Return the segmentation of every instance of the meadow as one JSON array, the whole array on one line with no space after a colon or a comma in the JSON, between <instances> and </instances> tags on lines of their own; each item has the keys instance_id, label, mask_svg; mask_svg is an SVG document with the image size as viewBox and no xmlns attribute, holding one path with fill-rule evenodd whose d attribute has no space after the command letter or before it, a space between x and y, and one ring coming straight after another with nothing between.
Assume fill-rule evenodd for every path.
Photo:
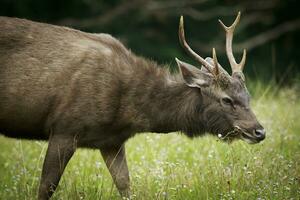
<instances>
[{"instance_id":1,"label":"meadow","mask_svg":"<svg viewBox=\"0 0 300 200\"><path fill-rule=\"evenodd\" d=\"M261 200L265 199L280 200L287 199L300 200L300 90L296 87L279 88L274 84L252 83L249 88L253 96L252 107L267 131L267 138L262 142L255 145L250 145L242 141L236 141L229 145L211 136L205 136L191 140L178 133L171 133L166 135L149 133L138 135L128 141L126 145L127 159L131 175L132 199L142 200L163 199L235 199L250 200L254 199ZM42 164L47 146L46 142L10 139L0 136L0 199L7 200L28 200L37 198L38 187ZM53 199L87 199L91 200L98 199L121 199L115 187L99 152L95 150L79 149L68 165Z\"/></svg>"}]
</instances>

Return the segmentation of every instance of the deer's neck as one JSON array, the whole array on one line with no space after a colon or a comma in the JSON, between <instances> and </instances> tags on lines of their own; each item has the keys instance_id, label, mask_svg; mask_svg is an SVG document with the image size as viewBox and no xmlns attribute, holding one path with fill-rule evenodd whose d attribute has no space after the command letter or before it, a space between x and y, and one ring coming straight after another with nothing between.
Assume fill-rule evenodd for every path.
<instances>
[{"instance_id":1,"label":"deer's neck","mask_svg":"<svg viewBox=\"0 0 300 200\"><path fill-rule=\"evenodd\" d=\"M147 89L144 98L148 99L147 104L143 105L143 110L148 117L150 124L150 131L155 132L165 133L177 131L181 131L189 136L193 136L198 135L204 132L204 127L202 119L202 112L203 108L202 106L201 95L199 89L187 87L182 81L174 76L169 76L159 80L152 82L151 87Z\"/></svg>"}]
</instances>

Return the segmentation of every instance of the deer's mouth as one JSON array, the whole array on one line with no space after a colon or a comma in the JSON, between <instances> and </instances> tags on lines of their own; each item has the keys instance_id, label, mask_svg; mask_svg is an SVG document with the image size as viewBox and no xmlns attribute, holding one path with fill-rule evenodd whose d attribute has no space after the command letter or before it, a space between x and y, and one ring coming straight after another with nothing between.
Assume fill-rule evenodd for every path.
<instances>
[{"instance_id":1,"label":"deer's mouth","mask_svg":"<svg viewBox=\"0 0 300 200\"><path fill-rule=\"evenodd\" d=\"M238 126L235 126L235 129L238 130L240 137L240 138L250 144L254 144L260 142L260 140L259 140L250 133L247 131L243 129Z\"/></svg>"},{"instance_id":2,"label":"deer's mouth","mask_svg":"<svg viewBox=\"0 0 300 200\"><path fill-rule=\"evenodd\" d=\"M224 135L220 134L217 136L221 139L230 142L234 140L232 139L239 138L250 144L254 144L259 142L259 140L258 140L253 136L245 130L239 127L240 126L235 126L233 130L228 132L225 134Z\"/></svg>"},{"instance_id":3,"label":"deer's mouth","mask_svg":"<svg viewBox=\"0 0 300 200\"><path fill-rule=\"evenodd\" d=\"M236 138L237 138L239 134L240 134L238 129L236 128L234 128L234 129L224 134L218 134L218 138L229 143L230 143Z\"/></svg>"}]
</instances>

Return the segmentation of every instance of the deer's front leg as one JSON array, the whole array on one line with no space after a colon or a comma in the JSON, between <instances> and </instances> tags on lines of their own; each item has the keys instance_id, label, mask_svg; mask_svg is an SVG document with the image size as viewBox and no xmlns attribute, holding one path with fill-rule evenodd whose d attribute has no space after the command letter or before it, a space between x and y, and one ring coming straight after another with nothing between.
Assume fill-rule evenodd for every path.
<instances>
[{"instance_id":1,"label":"deer's front leg","mask_svg":"<svg viewBox=\"0 0 300 200\"><path fill-rule=\"evenodd\" d=\"M47 151L43 166L42 173L39 190L38 199L41 200L46 200L50 198L55 190L64 171L65 167L70 159L74 153L76 148L75 140L72 138L68 138L64 136L57 136L53 135L55 136L50 137Z\"/></svg>"},{"instance_id":2,"label":"deer's front leg","mask_svg":"<svg viewBox=\"0 0 300 200\"><path fill-rule=\"evenodd\" d=\"M105 148L101 148L100 150L103 157L112 177L117 188L122 197L125 197L130 198L130 186L129 173L126 160L125 149L124 145L123 145L119 147Z\"/></svg>"}]
</instances>

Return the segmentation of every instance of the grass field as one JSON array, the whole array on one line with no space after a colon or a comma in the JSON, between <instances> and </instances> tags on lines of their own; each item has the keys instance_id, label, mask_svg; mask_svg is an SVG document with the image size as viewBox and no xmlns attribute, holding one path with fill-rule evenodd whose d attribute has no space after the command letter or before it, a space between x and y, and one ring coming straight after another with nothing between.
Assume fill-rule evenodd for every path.
<instances>
[{"instance_id":1,"label":"grass field","mask_svg":"<svg viewBox=\"0 0 300 200\"><path fill-rule=\"evenodd\" d=\"M275 199L300 199L300 109L299 90L291 88L279 89L272 84L266 88L261 83L249 85L253 95L253 108L260 120L267 130L267 139L258 145L249 145L241 141L228 145L211 136L206 136L192 140L180 134L172 133L167 135L151 134L143 134L130 139L126 145L127 157L131 175L133 199L178 199L182 200L187 199ZM42 163L48 143L41 142L10 139L0 136L0 199L7 200L17 200L36 199ZM98 151L83 149L79 149L68 165L53 199L119 199L118 193L113 184L107 169Z\"/></svg>"}]
</instances>

